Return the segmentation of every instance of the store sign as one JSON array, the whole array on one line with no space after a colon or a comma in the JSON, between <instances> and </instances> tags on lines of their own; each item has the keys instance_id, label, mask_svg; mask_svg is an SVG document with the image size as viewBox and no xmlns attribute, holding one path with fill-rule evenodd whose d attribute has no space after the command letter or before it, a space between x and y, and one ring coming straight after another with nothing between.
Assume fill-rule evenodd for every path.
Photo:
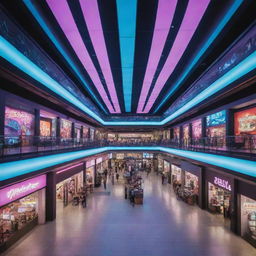
<instances>
[{"instance_id":1,"label":"store sign","mask_svg":"<svg viewBox=\"0 0 256 256\"><path fill-rule=\"evenodd\" d=\"M86 168L88 168L95 165L95 160L93 159L94 160L86 161Z\"/></svg>"},{"instance_id":2,"label":"store sign","mask_svg":"<svg viewBox=\"0 0 256 256\"><path fill-rule=\"evenodd\" d=\"M214 177L214 184L219 186L227 190L231 191L231 186L228 181L217 177Z\"/></svg>"},{"instance_id":3,"label":"store sign","mask_svg":"<svg viewBox=\"0 0 256 256\"><path fill-rule=\"evenodd\" d=\"M96 164L98 164L102 162L103 161L102 157L96 159Z\"/></svg>"},{"instance_id":4,"label":"store sign","mask_svg":"<svg viewBox=\"0 0 256 256\"><path fill-rule=\"evenodd\" d=\"M43 175L36 177L17 184L10 186L0 190L0 206L2 206L12 202L20 198L22 198L32 193L45 187L46 185L46 175Z\"/></svg>"}]
</instances>

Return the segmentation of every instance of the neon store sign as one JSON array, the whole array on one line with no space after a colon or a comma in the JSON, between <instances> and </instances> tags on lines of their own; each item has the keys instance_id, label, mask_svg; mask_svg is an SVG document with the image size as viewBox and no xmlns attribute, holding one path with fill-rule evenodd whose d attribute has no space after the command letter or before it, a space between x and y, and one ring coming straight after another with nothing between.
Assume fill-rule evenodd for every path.
<instances>
[{"instance_id":1,"label":"neon store sign","mask_svg":"<svg viewBox=\"0 0 256 256\"><path fill-rule=\"evenodd\" d=\"M217 177L214 177L214 184L219 186L227 190L231 191L231 186L228 181Z\"/></svg>"},{"instance_id":2,"label":"neon store sign","mask_svg":"<svg viewBox=\"0 0 256 256\"><path fill-rule=\"evenodd\" d=\"M36 177L5 188L0 190L0 206L2 206L24 197L32 193L45 187L46 185L46 175L42 175L37 177Z\"/></svg>"}]
</instances>

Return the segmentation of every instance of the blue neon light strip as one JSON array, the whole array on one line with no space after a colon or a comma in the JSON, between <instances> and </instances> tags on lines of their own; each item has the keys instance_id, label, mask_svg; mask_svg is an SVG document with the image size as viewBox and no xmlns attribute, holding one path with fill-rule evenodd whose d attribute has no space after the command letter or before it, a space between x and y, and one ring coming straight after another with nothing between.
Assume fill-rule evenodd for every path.
<instances>
[{"instance_id":1,"label":"blue neon light strip","mask_svg":"<svg viewBox=\"0 0 256 256\"><path fill-rule=\"evenodd\" d=\"M2 57L27 74L51 90L65 99L79 108L84 112L88 114L100 122L104 121L97 115L87 107L74 96L53 79L25 56L17 50L17 49L1 36L0 37L0 56Z\"/></svg>"},{"instance_id":2,"label":"blue neon light strip","mask_svg":"<svg viewBox=\"0 0 256 256\"><path fill-rule=\"evenodd\" d=\"M65 51L61 44L57 39L50 29L47 25L43 18L40 14L36 7L32 4L31 0L23 0L24 3L29 10L37 21L46 34L53 43L58 50L66 60L69 65L77 75L94 99L104 112L107 114L106 110L100 102L87 83L81 74L72 60L69 56Z\"/></svg>"},{"instance_id":3,"label":"blue neon light strip","mask_svg":"<svg viewBox=\"0 0 256 256\"><path fill-rule=\"evenodd\" d=\"M200 49L200 50L184 72L183 74L174 86L172 86L166 97L164 99L157 107L154 112L155 114L169 98L177 89L181 84L192 69L209 47L214 41L231 18L240 6L242 4L243 0L236 0L232 5L214 31L207 40L204 45Z\"/></svg>"},{"instance_id":4,"label":"blue neon light strip","mask_svg":"<svg viewBox=\"0 0 256 256\"><path fill-rule=\"evenodd\" d=\"M215 155L211 154L189 151L182 150L162 147L104 147L102 148L91 149L85 150L65 153L39 157L35 158L5 163L0 163L0 181L16 177L22 175L26 174L46 168L52 167L56 165L79 159L101 153L108 151L159 151L172 154L194 160L204 163L216 166L234 171L238 173L244 174L249 176L256 177L256 162L254 161L244 160L231 157Z\"/></svg>"},{"instance_id":5,"label":"blue neon light strip","mask_svg":"<svg viewBox=\"0 0 256 256\"><path fill-rule=\"evenodd\" d=\"M229 85L233 82L245 75L256 68L256 52L254 52L246 58L236 66L224 75L218 79L207 88L190 101L184 105L179 109L168 117L161 121L157 121L153 122L149 121L105 121L87 107L69 92L47 74L21 53L5 39L0 35L0 56L2 57L30 76L34 79L42 84L60 96L74 105L93 118L99 122L104 125L118 126L122 125L137 126L142 126L146 125L151 126L159 126L163 125L179 116L192 108L211 96L223 89Z\"/></svg>"},{"instance_id":6,"label":"blue neon light strip","mask_svg":"<svg viewBox=\"0 0 256 256\"><path fill-rule=\"evenodd\" d=\"M123 92L125 104L125 108L126 112L131 112L132 90L133 73L134 59L135 44L136 24L137 2L138 0L116 0L117 8L118 25L119 31L119 36L121 56L122 75L123 87Z\"/></svg>"}]
</instances>

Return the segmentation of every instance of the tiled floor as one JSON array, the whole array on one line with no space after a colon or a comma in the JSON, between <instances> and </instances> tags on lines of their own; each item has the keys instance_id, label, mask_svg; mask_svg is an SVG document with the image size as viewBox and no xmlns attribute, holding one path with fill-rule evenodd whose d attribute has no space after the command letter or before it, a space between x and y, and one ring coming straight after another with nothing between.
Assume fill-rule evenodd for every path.
<instances>
[{"instance_id":1,"label":"tiled floor","mask_svg":"<svg viewBox=\"0 0 256 256\"><path fill-rule=\"evenodd\" d=\"M90 199L86 209L74 206L68 206L64 210L60 204L56 221L37 227L4 255L11 256L49 256L53 255L60 256L153 256L232 256L256 256L256 249L239 237L224 228L223 219L200 209L186 204L177 200L169 185L162 186L160 177L152 174L144 181L145 196L143 205L133 207L124 197L123 185L119 184L113 187L109 184L110 195L103 193L95 193ZM100 187L99 191L104 190Z\"/></svg>"}]
</instances>

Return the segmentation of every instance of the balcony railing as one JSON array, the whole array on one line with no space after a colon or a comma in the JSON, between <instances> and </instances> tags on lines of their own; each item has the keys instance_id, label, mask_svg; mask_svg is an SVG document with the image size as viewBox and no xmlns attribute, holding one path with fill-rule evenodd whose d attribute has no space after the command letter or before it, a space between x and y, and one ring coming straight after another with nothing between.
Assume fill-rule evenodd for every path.
<instances>
[{"instance_id":1,"label":"balcony railing","mask_svg":"<svg viewBox=\"0 0 256 256\"><path fill-rule=\"evenodd\" d=\"M244 155L255 157L256 153L256 135L246 135L242 136L208 137L194 139L186 139L178 140L180 139L161 140L147 139L143 140L137 139L114 140L110 141L106 140L91 140L87 138L81 138L79 139L71 138L43 137L33 136L0 136L0 157L37 152L56 151L62 151L66 149L88 148L108 146L163 146L188 150L222 154L234 154L243 156Z\"/></svg>"}]
</instances>

